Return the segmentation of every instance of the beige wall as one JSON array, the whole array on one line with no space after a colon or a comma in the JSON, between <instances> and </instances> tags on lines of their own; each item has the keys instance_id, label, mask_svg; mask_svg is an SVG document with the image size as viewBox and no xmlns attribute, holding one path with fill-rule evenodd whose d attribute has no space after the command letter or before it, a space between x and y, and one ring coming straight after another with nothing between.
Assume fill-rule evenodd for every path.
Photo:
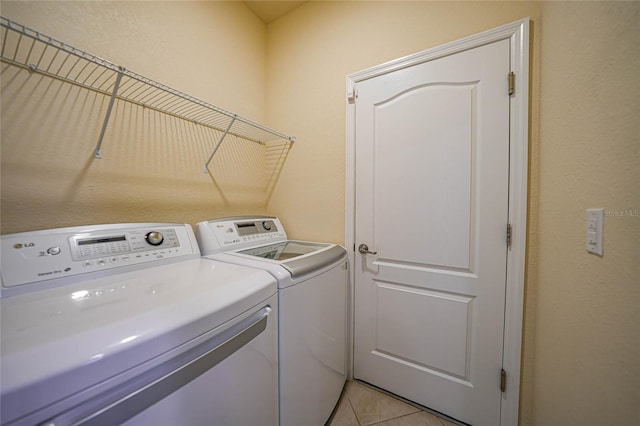
<instances>
[{"instance_id":1,"label":"beige wall","mask_svg":"<svg viewBox=\"0 0 640 426\"><path fill-rule=\"evenodd\" d=\"M121 64L133 70L298 137L266 209L258 193L237 175L229 183L200 174L200 163L210 146L201 141L183 148L145 126L130 110L119 109L123 131L105 142L104 160L90 160L101 122L86 111L103 111L106 102L52 85L45 93L45 102L19 101L16 96L26 76L16 85L2 76L2 233L45 227L128 220L195 221L226 214L263 211L281 216L292 237L344 242L345 78L350 73L528 16L532 19L529 233L521 407L521 425L628 425L640 422L640 308L640 217L634 215L640 207L638 92L640 3L414 2L310 2L266 27L240 3L15 3L2 1L2 14ZM601 258L584 252L585 208L600 207L623 214L605 218L605 256ZM92 122L80 125L79 117ZM223 171L233 176L234 167Z\"/></svg>"},{"instance_id":2,"label":"beige wall","mask_svg":"<svg viewBox=\"0 0 640 426\"><path fill-rule=\"evenodd\" d=\"M268 82L267 110L270 122L275 126L290 128L300 141L293 150L269 205L269 211L283 218L291 237L344 242L344 205L346 89L346 76L360 70L526 17L532 18L532 110L537 111L539 38L540 3L514 2L510 3L402 2L313 2L295 10L284 18L268 25ZM532 418L533 351L525 351L523 367L524 377L521 394L523 425ZM537 114L532 114L531 178L537 181ZM525 343L527 348L532 345L534 321L527 321ZM527 306L527 318L534 315L534 306ZM537 201L532 194L530 205L534 207ZM529 243L535 250L535 241Z\"/></svg>"},{"instance_id":3,"label":"beige wall","mask_svg":"<svg viewBox=\"0 0 640 426\"><path fill-rule=\"evenodd\" d=\"M596 2L592 3L544 3L541 26L540 163L537 251L530 256L537 256L538 275L535 282L537 303L534 344L534 424L631 425L640 424L640 124L640 85L638 75L640 68L640 3ZM604 258L585 253L585 210L591 207L605 208L611 212L604 225Z\"/></svg>"},{"instance_id":4,"label":"beige wall","mask_svg":"<svg viewBox=\"0 0 640 426\"><path fill-rule=\"evenodd\" d=\"M344 208L346 76L357 71L528 16L535 18L540 15L540 4L524 2L386 2L329 2L309 2L269 26L267 62L268 120L273 126L288 129L301 141L293 151L269 206L271 212L282 217L291 233L311 239L323 239L338 242L344 242ZM317 225L309 229L309 222Z\"/></svg>"},{"instance_id":5,"label":"beige wall","mask_svg":"<svg viewBox=\"0 0 640 426\"><path fill-rule=\"evenodd\" d=\"M345 76L350 73L528 16L532 18L529 229L521 406L521 425L571 425L638 424L640 380L639 364L640 217L633 216L640 208L638 98L639 3L409 2L311 2L268 26L267 117L273 126L292 129L300 141L291 155L268 209L283 218L292 237L344 242ZM614 211L633 210L629 215L605 219L605 256L601 258L585 253L585 208L602 207Z\"/></svg>"},{"instance_id":6,"label":"beige wall","mask_svg":"<svg viewBox=\"0 0 640 426\"><path fill-rule=\"evenodd\" d=\"M117 102L104 140L102 160L95 160L92 154L98 139L108 100L103 96L12 67L2 66L2 233L83 224L140 221L181 222L193 223L218 216L265 212L266 199L244 158L256 159L254 153L247 156L245 150L256 148L229 141L213 161L211 174L203 174L202 169L215 143L193 126ZM85 1L23 2L1 1L2 15L150 78L256 121L264 122L266 86L266 26L241 2L103 2Z\"/></svg>"}]
</instances>

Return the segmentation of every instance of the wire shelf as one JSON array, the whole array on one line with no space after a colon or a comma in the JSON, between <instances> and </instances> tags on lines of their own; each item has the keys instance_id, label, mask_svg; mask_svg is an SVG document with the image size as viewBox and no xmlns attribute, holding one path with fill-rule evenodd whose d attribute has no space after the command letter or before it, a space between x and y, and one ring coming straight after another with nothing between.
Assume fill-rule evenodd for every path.
<instances>
[{"instance_id":1,"label":"wire shelf","mask_svg":"<svg viewBox=\"0 0 640 426\"><path fill-rule=\"evenodd\" d=\"M126 69L107 60L69 45L9 19L0 16L1 38L2 36L0 58L3 62L109 96L111 100L95 152L96 158L101 158L101 147L113 104L116 99L127 102L222 132L222 135L204 168L206 173L208 165L226 136L232 135L245 140L262 144L284 140L290 145L295 142L295 138L264 126Z\"/></svg>"}]
</instances>

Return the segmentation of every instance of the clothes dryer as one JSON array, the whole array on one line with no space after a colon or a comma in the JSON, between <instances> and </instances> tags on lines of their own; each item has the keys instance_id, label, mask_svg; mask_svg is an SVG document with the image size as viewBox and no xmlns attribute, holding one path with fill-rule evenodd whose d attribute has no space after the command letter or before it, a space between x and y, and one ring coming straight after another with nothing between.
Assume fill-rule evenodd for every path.
<instances>
[{"instance_id":1,"label":"clothes dryer","mask_svg":"<svg viewBox=\"0 0 640 426\"><path fill-rule=\"evenodd\" d=\"M250 267L269 272L278 281L279 321L280 422L282 426L324 425L339 399L346 377L347 259L345 249L335 244L289 240L279 219L275 217L257 216L219 219L197 223L196 234L203 255L207 258Z\"/></svg>"},{"instance_id":2,"label":"clothes dryer","mask_svg":"<svg viewBox=\"0 0 640 426\"><path fill-rule=\"evenodd\" d=\"M29 425L108 424L143 425L153 424L262 426L278 424L277 311L276 280L264 271L202 258L190 224L118 224L66 228L1 236L1 301L0 389L1 425Z\"/></svg>"}]
</instances>

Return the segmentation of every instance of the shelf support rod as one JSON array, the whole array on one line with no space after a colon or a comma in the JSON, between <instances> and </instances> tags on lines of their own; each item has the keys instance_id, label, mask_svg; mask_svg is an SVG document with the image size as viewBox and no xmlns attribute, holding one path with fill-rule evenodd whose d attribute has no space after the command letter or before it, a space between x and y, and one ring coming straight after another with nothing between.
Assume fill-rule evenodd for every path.
<instances>
[{"instance_id":1,"label":"shelf support rod","mask_svg":"<svg viewBox=\"0 0 640 426\"><path fill-rule=\"evenodd\" d=\"M205 174L209 172L208 166L212 160L220 146L223 141L228 134L237 117L238 116L234 114L232 119L225 131L218 142L208 160L204 166L203 171Z\"/></svg>"},{"instance_id":2,"label":"shelf support rod","mask_svg":"<svg viewBox=\"0 0 640 426\"><path fill-rule=\"evenodd\" d=\"M124 68L120 66L114 87L107 110L97 145L94 154L95 158L101 159L102 157L101 149L106 130L117 94L124 72Z\"/></svg>"}]
</instances>

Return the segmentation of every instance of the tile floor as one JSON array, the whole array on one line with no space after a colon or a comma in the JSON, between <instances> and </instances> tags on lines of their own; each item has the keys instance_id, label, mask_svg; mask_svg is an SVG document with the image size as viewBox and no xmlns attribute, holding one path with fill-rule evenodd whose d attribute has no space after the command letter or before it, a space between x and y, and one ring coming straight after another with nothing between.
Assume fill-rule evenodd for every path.
<instances>
[{"instance_id":1,"label":"tile floor","mask_svg":"<svg viewBox=\"0 0 640 426\"><path fill-rule=\"evenodd\" d=\"M326 426L366 426L370 425L383 426L456 426L456 424L413 406L361 383L353 381L348 381L336 409Z\"/></svg>"}]
</instances>

